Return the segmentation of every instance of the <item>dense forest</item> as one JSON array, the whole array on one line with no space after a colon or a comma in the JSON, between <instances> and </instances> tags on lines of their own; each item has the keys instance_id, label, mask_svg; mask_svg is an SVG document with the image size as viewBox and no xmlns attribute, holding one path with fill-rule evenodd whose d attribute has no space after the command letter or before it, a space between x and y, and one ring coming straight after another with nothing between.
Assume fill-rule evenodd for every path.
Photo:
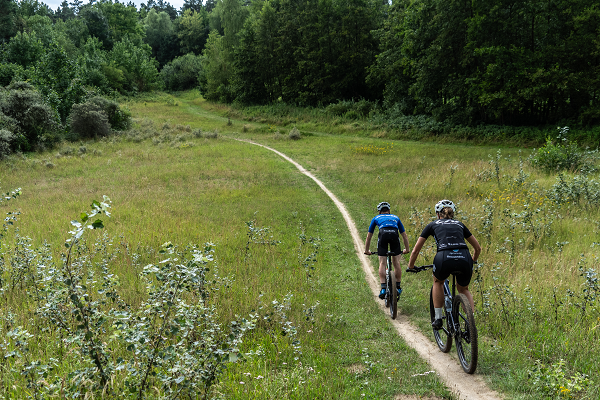
<instances>
[{"instance_id":1,"label":"dense forest","mask_svg":"<svg viewBox=\"0 0 600 400\"><path fill-rule=\"evenodd\" d=\"M64 2L56 11L37 0L0 0L0 149L33 148L73 131L73 105L89 104L78 110L80 118L103 117L112 129L125 125L126 115L113 104L100 98L157 90L177 91L198 88L208 100L248 105L278 102L302 106L325 106L342 101L367 101L394 115L425 116L436 121L469 126L484 124L532 126L565 123L587 126L600 124L600 5L595 0L399 0L389 3L378 0L215 0L187 0L179 11L163 0L150 0L140 7L115 1Z\"/></svg>"}]
</instances>

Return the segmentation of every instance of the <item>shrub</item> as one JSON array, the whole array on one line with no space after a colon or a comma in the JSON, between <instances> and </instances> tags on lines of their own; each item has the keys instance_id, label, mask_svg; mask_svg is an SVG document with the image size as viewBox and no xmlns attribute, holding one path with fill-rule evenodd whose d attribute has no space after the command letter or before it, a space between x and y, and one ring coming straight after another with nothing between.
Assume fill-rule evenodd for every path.
<instances>
[{"instance_id":1,"label":"shrub","mask_svg":"<svg viewBox=\"0 0 600 400\"><path fill-rule=\"evenodd\" d=\"M7 130L1 129L0 130L0 159L1 159L7 156L11 153L11 144L14 140L15 139L15 135L11 132Z\"/></svg>"},{"instance_id":2,"label":"shrub","mask_svg":"<svg viewBox=\"0 0 600 400\"><path fill-rule=\"evenodd\" d=\"M87 102L97 105L106 115L110 124L110 127L114 130L118 130L120 131L129 129L131 125L131 114L127 111L120 109L119 105L115 102L99 96L97 96L92 98Z\"/></svg>"},{"instance_id":3,"label":"shrub","mask_svg":"<svg viewBox=\"0 0 600 400\"><path fill-rule=\"evenodd\" d=\"M109 119L101 107L93 103L87 102L89 103L75 104L72 108L71 113L69 117L70 121L71 133L78 136L71 139L86 138L95 138L108 136L111 132Z\"/></svg>"},{"instance_id":4,"label":"shrub","mask_svg":"<svg viewBox=\"0 0 600 400\"><path fill-rule=\"evenodd\" d=\"M24 150L31 150L43 146L54 144L59 138L58 132L59 124L58 115L49 105L45 103L39 92L35 90L31 84L17 81L10 84L7 88L8 90L2 94L0 101L0 111L3 115L2 120L0 123L1 127L14 133L17 140L12 145L13 149Z\"/></svg>"},{"instance_id":5,"label":"shrub","mask_svg":"<svg viewBox=\"0 0 600 400\"><path fill-rule=\"evenodd\" d=\"M298 127L293 127L289 134L289 139L294 140L300 140L301 138L301 132L296 128Z\"/></svg>"},{"instance_id":6,"label":"shrub","mask_svg":"<svg viewBox=\"0 0 600 400\"><path fill-rule=\"evenodd\" d=\"M592 153L584 151L578 148L577 144L568 140L566 136L569 130L568 127L558 128L559 133L555 142L548 137L544 146L534 151L530 157L530 161L533 166L547 172L570 170L571 171L589 170L592 166L591 159Z\"/></svg>"},{"instance_id":7,"label":"shrub","mask_svg":"<svg viewBox=\"0 0 600 400\"><path fill-rule=\"evenodd\" d=\"M175 91L189 90L199 86L199 77L202 72L202 56L197 56L192 53L185 54L187 55L176 58L164 66L160 73L160 76L164 83L166 90Z\"/></svg>"},{"instance_id":8,"label":"shrub","mask_svg":"<svg viewBox=\"0 0 600 400\"><path fill-rule=\"evenodd\" d=\"M20 65L11 63L6 63L2 62L4 63L0 63L0 86L5 86L10 84L16 78L18 79L23 73L23 69Z\"/></svg>"}]
</instances>

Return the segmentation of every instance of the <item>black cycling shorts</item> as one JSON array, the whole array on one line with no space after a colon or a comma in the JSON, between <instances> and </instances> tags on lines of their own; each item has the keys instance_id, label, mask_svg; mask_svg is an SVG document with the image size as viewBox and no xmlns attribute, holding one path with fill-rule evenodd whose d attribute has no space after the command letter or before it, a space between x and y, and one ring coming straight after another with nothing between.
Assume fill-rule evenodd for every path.
<instances>
[{"instance_id":1,"label":"black cycling shorts","mask_svg":"<svg viewBox=\"0 0 600 400\"><path fill-rule=\"evenodd\" d=\"M468 286L471 280L473 271L473 261L470 253L468 249L464 248L465 249L459 249L438 251L434 259L433 266L433 275L439 280L445 280L454 272L460 272L460 274L456 274L456 281L459 285L464 287Z\"/></svg>"},{"instance_id":2,"label":"black cycling shorts","mask_svg":"<svg viewBox=\"0 0 600 400\"><path fill-rule=\"evenodd\" d=\"M379 230L377 249L379 256L386 256L388 251L388 244L389 246L389 250L397 255L402 253L399 236L398 230L391 228L383 228Z\"/></svg>"}]
</instances>

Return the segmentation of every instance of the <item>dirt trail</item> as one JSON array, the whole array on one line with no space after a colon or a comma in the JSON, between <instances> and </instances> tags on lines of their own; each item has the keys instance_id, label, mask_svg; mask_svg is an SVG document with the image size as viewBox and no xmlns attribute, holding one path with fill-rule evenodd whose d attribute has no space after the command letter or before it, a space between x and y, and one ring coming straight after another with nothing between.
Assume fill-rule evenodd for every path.
<instances>
[{"instance_id":1,"label":"dirt trail","mask_svg":"<svg viewBox=\"0 0 600 400\"><path fill-rule=\"evenodd\" d=\"M470 375L464 373L457 360L448 354L441 353L435 344L413 326L409 322L405 316L399 314L397 320L389 320L398 332L409 345L414 348L423 359L427 361L439 375L448 388L462 400L501 400L501 396L488 388L482 378L476 374ZM386 316L390 317L382 302L377 298L380 288L380 283L371 266L368 256L363 253L364 242L358 231L345 206L323 183L299 164L284 154L270 147L249 140L235 139L265 148L276 153L297 167L299 171L310 178L329 196L341 213L347 225L353 239L357 255L361 262L367 281L375 299Z\"/></svg>"}]
</instances>

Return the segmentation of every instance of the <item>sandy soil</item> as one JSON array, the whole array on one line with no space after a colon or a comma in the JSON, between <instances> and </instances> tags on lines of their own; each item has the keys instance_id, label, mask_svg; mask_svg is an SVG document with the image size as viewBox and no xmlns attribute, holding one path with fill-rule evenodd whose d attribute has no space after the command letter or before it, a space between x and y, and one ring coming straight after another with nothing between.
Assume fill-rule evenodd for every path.
<instances>
[{"instance_id":1,"label":"sandy soil","mask_svg":"<svg viewBox=\"0 0 600 400\"><path fill-rule=\"evenodd\" d=\"M449 389L461 400L498 400L502 398L499 394L489 389L483 379L476 373L472 375L464 373L456 357L451 356L452 352L445 354L439 351L438 346L410 324L407 318L399 313L397 320L390 320L388 311L381 300L377 298L380 288L378 277L372 267L367 255L363 254L364 240L360 235L344 204L338 200L336 196L326 188L324 184L299 164L284 154L272 148L250 141L242 140L249 143L260 146L276 153L297 167L299 171L313 180L332 200L341 213L352 236L357 255L361 262L367 282L372 291L374 300L379 304L383 314L387 317L404 340L419 353L421 357L429 363ZM413 396L396 397L400 400L411 400L420 398Z\"/></svg>"}]
</instances>

